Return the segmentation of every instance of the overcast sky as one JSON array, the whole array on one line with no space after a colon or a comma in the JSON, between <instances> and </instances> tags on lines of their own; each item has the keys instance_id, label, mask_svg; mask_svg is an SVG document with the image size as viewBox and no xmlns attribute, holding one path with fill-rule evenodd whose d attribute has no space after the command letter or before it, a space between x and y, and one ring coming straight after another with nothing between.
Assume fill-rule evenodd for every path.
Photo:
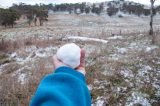
<instances>
[{"instance_id":1,"label":"overcast sky","mask_svg":"<svg viewBox=\"0 0 160 106\"><path fill-rule=\"evenodd\" d=\"M91 3L95 2L110 1L112 0L0 0L0 5L2 6L6 6L4 7L9 6L10 6L14 3L18 3L22 2L28 4L34 4L39 3L37 4L42 3L48 4L51 3L55 4L56 3L69 3L84 2L93 2ZM134 1L139 3L148 4L149 4L149 1L151 0L128 0L130 1ZM160 5L160 0L157 0L156 5Z\"/></svg>"}]
</instances>

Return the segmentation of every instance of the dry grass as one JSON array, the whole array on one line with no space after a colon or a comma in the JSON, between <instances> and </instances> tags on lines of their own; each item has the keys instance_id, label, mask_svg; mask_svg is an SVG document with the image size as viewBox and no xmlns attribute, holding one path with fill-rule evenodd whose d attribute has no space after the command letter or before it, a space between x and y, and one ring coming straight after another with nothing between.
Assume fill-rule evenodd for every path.
<instances>
[{"instance_id":1,"label":"dry grass","mask_svg":"<svg viewBox=\"0 0 160 106\"><path fill-rule=\"evenodd\" d=\"M10 53L18 49L28 47L26 46L34 45L38 47L46 47L51 45L55 45L54 46L62 44L63 42L58 39L50 38L45 39L41 39L37 37L31 37L23 39L21 38L14 41L13 40L9 40L1 39L0 44L0 52L5 52Z\"/></svg>"},{"instance_id":2,"label":"dry grass","mask_svg":"<svg viewBox=\"0 0 160 106\"><path fill-rule=\"evenodd\" d=\"M23 66L14 62L14 61L5 66L5 67L1 75L0 76L0 84L1 82L0 89L0 96L1 94L0 101L0 105L3 106L28 106L32 96L36 90L39 83L44 76L52 72L53 71L51 67L46 67L46 62L44 59L40 59L34 63L34 67L31 68L28 73L25 69L23 73L27 73L28 77L26 82L24 83L26 84L20 84L22 83L18 81L18 77L17 75L15 76L12 74L14 73ZM46 47L50 45L58 45L61 43L57 40L53 40L48 39L46 40L42 40L40 39L36 40L33 38L29 38L25 39L19 39L16 41L11 41L3 40L5 41L1 42L0 49L2 54L5 52L8 53L14 52L16 50L22 48L24 48L31 45L35 45L39 47ZM3 56L3 58L1 54L1 56L0 60L2 60L6 55ZM49 61L49 59L46 60Z\"/></svg>"},{"instance_id":3,"label":"dry grass","mask_svg":"<svg viewBox=\"0 0 160 106\"><path fill-rule=\"evenodd\" d=\"M142 42L146 40L150 43L148 40L147 31L141 35L138 34L142 33L138 30L146 31L146 29L141 26L141 29L132 29L138 25L133 25L129 22L131 29L122 30L121 31L121 27L128 27L124 25L119 25L117 29L116 24L107 24L111 21L106 20L106 18L89 16L84 17L75 15L65 15L65 19L60 15L54 15L49 17L49 20L43 28L43 26L39 28L35 27L25 29L34 32L41 30L47 31L44 33L50 32L54 34L51 38L48 36L43 39L36 36L32 36L23 39L21 38L15 40L17 41L13 41L5 39L0 41L0 51L4 53L10 53L32 45L39 47L47 47L51 45L58 46L64 43L73 41L62 41L62 38L68 35L83 36L107 39L109 37L113 34L117 35L121 35L126 39L109 41L108 44L103 44L91 41L76 41L77 44L80 44L81 47L86 47L87 50L91 49L87 55L87 67L86 65L87 74L86 75L88 84L93 86L91 93L94 102L101 95L108 105L115 106L121 105L124 106L128 98L135 89L138 89L139 91L150 95L149 101L151 98L155 100L154 105L158 105L159 98L155 96L156 89L152 87L150 82L147 86L138 86L141 84L137 82L139 69L142 69L141 65L149 65L155 69L153 70L159 70L160 66L156 64L152 61L159 61L160 53L160 49L156 49L149 53L147 53L143 50L140 51L136 50L131 50L124 54L121 54L122 59L116 60L109 59L109 55L118 53L116 47L122 48L128 47L130 43L135 42ZM44 59L38 59L34 64L28 71L24 70L22 71L27 74L27 80L25 84L21 84L17 79L18 76L12 76L16 71L25 66L16 64L14 61L7 65L4 71L0 77L0 84L1 82L0 91L0 99L5 103L11 104L14 106L20 105L21 106L28 106L32 96L33 96L40 81L44 76L52 72L52 67L46 67L46 64L51 62L50 56ZM134 78L125 78L120 72L124 70L130 70L134 73ZM150 77L151 83L155 77L158 78L155 73ZM88 22L92 22L94 26L87 24ZM138 78L143 82L146 81L142 78ZM157 36L156 41L158 43L159 36ZM123 88L119 91L117 91L117 88ZM95 83L97 79L100 83ZM73 20L77 21L74 24ZM113 29L106 29L111 27ZM22 55L26 55L24 52ZM91 47L87 45L91 45L92 49ZM32 62L29 64L33 64Z\"/></svg>"},{"instance_id":4,"label":"dry grass","mask_svg":"<svg viewBox=\"0 0 160 106\"><path fill-rule=\"evenodd\" d=\"M11 73L6 73L0 76L0 81L1 85L0 94L1 95L0 100L5 102L2 103L7 105L4 106L12 105L10 106L28 106L30 101L36 90L39 83L44 76L50 73L52 73L52 69L50 68L45 68L45 64L44 61L38 61L38 63L35 63L35 67L33 67L30 71L30 75L28 75L27 82L24 83L26 84L20 84L22 83L18 82L17 77L13 76L13 70L11 67L10 72Z\"/></svg>"}]
</instances>

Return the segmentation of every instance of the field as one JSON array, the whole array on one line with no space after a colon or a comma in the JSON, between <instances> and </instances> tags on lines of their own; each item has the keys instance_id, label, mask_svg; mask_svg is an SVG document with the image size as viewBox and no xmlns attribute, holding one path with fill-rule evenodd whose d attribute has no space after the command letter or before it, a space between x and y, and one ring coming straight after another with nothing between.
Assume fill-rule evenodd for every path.
<instances>
[{"instance_id":1,"label":"field","mask_svg":"<svg viewBox=\"0 0 160 106\"><path fill-rule=\"evenodd\" d=\"M35 91L41 79L46 75L53 72L52 56L56 53L57 49L64 44L71 42L74 42L86 50L86 66L87 76L86 74L87 81L92 97L92 106L158 106L160 103L160 35L160 16L154 16L154 29L156 37L154 46L151 42L151 36L148 35L149 27L149 17L143 17L145 16L138 17L133 15L120 18L116 16L112 17L105 16L97 16L92 14L88 15L71 15L64 13L56 13L54 14L50 14L47 22L45 22L43 26L35 26L33 25L29 27L26 22L26 19L22 18L17 22L18 24L13 28L6 28L0 27L0 36L2 36L0 43L0 106L2 101L3 103L23 106L28 106L29 102Z\"/></svg>"}]
</instances>

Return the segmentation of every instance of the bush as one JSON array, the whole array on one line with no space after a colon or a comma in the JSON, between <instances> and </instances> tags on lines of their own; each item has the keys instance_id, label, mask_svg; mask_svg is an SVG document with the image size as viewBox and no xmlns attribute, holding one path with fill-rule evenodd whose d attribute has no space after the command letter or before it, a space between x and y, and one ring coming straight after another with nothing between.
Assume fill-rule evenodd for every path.
<instances>
[{"instance_id":1,"label":"bush","mask_svg":"<svg viewBox=\"0 0 160 106\"><path fill-rule=\"evenodd\" d=\"M124 16L121 14L119 14L118 17L121 18Z\"/></svg>"},{"instance_id":2,"label":"bush","mask_svg":"<svg viewBox=\"0 0 160 106\"><path fill-rule=\"evenodd\" d=\"M0 21L1 19L0 24L6 27L8 26L12 26L13 27L15 23L16 20L20 18L20 14L16 11L11 9L0 9Z\"/></svg>"}]
</instances>

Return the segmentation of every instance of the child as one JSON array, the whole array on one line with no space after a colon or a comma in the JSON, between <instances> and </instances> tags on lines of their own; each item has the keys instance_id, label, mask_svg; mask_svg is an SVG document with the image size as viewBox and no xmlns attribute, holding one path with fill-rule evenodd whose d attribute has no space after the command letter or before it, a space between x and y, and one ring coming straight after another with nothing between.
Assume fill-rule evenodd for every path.
<instances>
[{"instance_id":1,"label":"child","mask_svg":"<svg viewBox=\"0 0 160 106\"><path fill-rule=\"evenodd\" d=\"M41 81L39 86L34 96L31 101L30 106L91 106L91 99L89 91L87 87L86 81L85 78L85 54L84 50L80 49L76 44L72 43L71 44L67 44L63 46L58 50L56 55L53 57L53 61L54 67L55 72L47 76Z\"/></svg>"}]
</instances>

